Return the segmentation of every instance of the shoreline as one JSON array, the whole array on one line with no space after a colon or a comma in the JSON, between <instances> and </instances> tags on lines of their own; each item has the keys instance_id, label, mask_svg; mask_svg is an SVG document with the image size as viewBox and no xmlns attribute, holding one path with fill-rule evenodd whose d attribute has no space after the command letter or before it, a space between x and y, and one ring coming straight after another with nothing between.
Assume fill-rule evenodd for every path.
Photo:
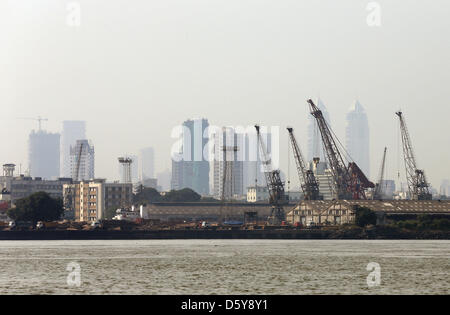
<instances>
[{"instance_id":1,"label":"shoreline","mask_svg":"<svg viewBox=\"0 0 450 315\"><path fill-rule=\"evenodd\" d=\"M153 239L157 240L166 239L287 239L313 239L317 240L322 239L357 239L404 240L450 240L450 231L413 231L388 228L365 229L359 228L350 228L352 229L334 230L227 230L129 230L60 230L0 231L0 240L109 240L124 240Z\"/></svg>"}]
</instances>

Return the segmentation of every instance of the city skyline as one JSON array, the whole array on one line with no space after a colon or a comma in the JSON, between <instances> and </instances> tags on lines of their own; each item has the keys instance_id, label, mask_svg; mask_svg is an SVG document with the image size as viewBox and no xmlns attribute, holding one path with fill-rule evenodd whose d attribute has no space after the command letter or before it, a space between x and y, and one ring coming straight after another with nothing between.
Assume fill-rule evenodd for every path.
<instances>
[{"instance_id":1,"label":"city skyline","mask_svg":"<svg viewBox=\"0 0 450 315\"><path fill-rule=\"evenodd\" d=\"M37 129L37 125L13 117L42 115L50 120L41 123L46 131L59 132L62 120L85 120L89 125L89 138L96 143L96 159L103 162L95 169L98 177L118 179L116 158L126 152L138 152L143 144L155 147L155 172L171 169L170 148L176 140L171 137L172 128L190 117L207 117L210 122L219 126L260 124L295 128L301 148L307 152L306 127L309 115L305 99L321 96L331 117L334 130L341 141L345 141L345 112L352 101L357 98L363 103L369 118L372 180L378 174L379 149L388 146L387 179L396 179L399 169L404 179L404 167L398 144L398 121L394 114L400 107L405 113L418 163L426 172L428 179L437 190L443 180L450 178L450 170L446 166L450 157L450 136L446 122L450 114L447 104L450 94L443 83L449 81L449 49L438 30L448 29L450 23L444 13L450 4L441 1L439 5L402 1L395 4L383 3L383 26L378 28L367 27L365 6L355 1L336 4L331 1L292 3L282 8L267 3L255 17L252 5L231 3L201 4L215 16L214 23L190 7L157 9L159 1L134 5L136 10L124 12L117 6L109 7L106 1L83 3L84 17L80 28L71 28L64 24L64 8L59 4L48 4L45 8L37 6L30 10L17 3L0 3L0 19L7 27L0 30L5 39L0 56L1 65L0 82L4 88L0 101L4 105L4 114L0 119L3 132L14 133L14 140L7 138L0 150L2 162L27 166L26 142L31 129ZM281 169L287 170L287 137L280 133ZM327 28L314 22L332 7L334 14L327 15ZM236 9L243 18L239 23L232 22ZM420 13L423 17L417 22L411 12ZM426 105L432 97L432 110ZM29 74L40 73L39 80ZM36 45L33 38L40 38L40 44ZM146 37L138 36L143 29ZM33 50L33 56L24 52Z\"/></svg>"}]
</instances>

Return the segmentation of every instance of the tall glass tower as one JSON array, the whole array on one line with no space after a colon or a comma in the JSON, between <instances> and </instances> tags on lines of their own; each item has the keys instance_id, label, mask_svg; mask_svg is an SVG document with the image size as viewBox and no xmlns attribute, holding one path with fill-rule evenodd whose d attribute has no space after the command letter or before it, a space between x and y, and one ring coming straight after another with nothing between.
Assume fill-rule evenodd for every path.
<instances>
[{"instance_id":1,"label":"tall glass tower","mask_svg":"<svg viewBox=\"0 0 450 315\"><path fill-rule=\"evenodd\" d=\"M362 105L356 100L347 114L346 121L347 119L346 132L346 149L350 156L358 165L368 178L370 175L370 154L369 150L370 146L369 127L366 113Z\"/></svg>"}]
</instances>

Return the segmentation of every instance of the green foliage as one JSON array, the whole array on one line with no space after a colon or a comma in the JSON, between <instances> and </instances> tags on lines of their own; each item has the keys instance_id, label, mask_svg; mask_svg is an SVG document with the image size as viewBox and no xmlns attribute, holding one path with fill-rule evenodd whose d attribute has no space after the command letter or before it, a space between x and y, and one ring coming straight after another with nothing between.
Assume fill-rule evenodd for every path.
<instances>
[{"instance_id":1,"label":"green foliage","mask_svg":"<svg viewBox=\"0 0 450 315\"><path fill-rule=\"evenodd\" d=\"M355 224L360 227L364 227L368 225L376 225L377 217L375 212L368 208L364 207L356 206L356 208L354 209L356 213L355 218Z\"/></svg>"},{"instance_id":2,"label":"green foliage","mask_svg":"<svg viewBox=\"0 0 450 315\"><path fill-rule=\"evenodd\" d=\"M186 188L179 190L172 190L164 195L163 196L155 189L141 186L138 191L133 198L133 203L138 204L136 203L144 204L142 203L163 202L197 202L203 200L201 196L190 188ZM206 199L205 199L205 201L211 201ZM216 198L212 200L217 201Z\"/></svg>"},{"instance_id":3,"label":"green foliage","mask_svg":"<svg viewBox=\"0 0 450 315\"><path fill-rule=\"evenodd\" d=\"M212 197L202 197L200 201L203 202L216 202L221 201L217 199Z\"/></svg>"},{"instance_id":4,"label":"green foliage","mask_svg":"<svg viewBox=\"0 0 450 315\"><path fill-rule=\"evenodd\" d=\"M410 230L419 230L423 231L426 230L435 230L446 231L450 230L450 218L435 217L432 215L419 215L416 219L404 220L394 222L393 225L402 228Z\"/></svg>"},{"instance_id":5,"label":"green foliage","mask_svg":"<svg viewBox=\"0 0 450 315\"><path fill-rule=\"evenodd\" d=\"M63 203L61 199L54 199L49 196L46 192L38 192L33 194L28 197L17 200L15 204L17 206L8 210L7 215L11 218L16 221L31 221L34 225L39 221L54 221L60 219L64 211L63 207Z\"/></svg>"},{"instance_id":6,"label":"green foliage","mask_svg":"<svg viewBox=\"0 0 450 315\"><path fill-rule=\"evenodd\" d=\"M112 220L112 219L116 214L117 208L115 207L110 207L106 209L105 214L105 219L108 220Z\"/></svg>"},{"instance_id":7,"label":"green foliage","mask_svg":"<svg viewBox=\"0 0 450 315\"><path fill-rule=\"evenodd\" d=\"M185 189L177 190L172 190L164 195L162 199L163 201L174 202L196 202L201 200L201 196L197 193L191 189L187 188L183 188Z\"/></svg>"},{"instance_id":8,"label":"green foliage","mask_svg":"<svg viewBox=\"0 0 450 315\"><path fill-rule=\"evenodd\" d=\"M162 200L162 198L160 194L157 190L153 188L146 187L140 186L142 187L139 187L138 191L133 197L133 203L146 203L157 202Z\"/></svg>"}]
</instances>

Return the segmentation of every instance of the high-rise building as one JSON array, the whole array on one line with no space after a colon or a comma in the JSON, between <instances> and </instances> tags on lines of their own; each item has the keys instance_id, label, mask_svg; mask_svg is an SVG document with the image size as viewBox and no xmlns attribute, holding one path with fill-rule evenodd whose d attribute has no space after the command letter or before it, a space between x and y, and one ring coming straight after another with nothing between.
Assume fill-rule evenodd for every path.
<instances>
[{"instance_id":1,"label":"high-rise building","mask_svg":"<svg viewBox=\"0 0 450 315\"><path fill-rule=\"evenodd\" d=\"M213 184L214 196L217 198L221 198L223 193L226 199L235 198L244 195L243 169L245 149L245 134L236 134L232 128L225 128L225 130L217 131L214 135L214 142L213 179L214 177Z\"/></svg>"},{"instance_id":2,"label":"high-rise building","mask_svg":"<svg viewBox=\"0 0 450 315\"><path fill-rule=\"evenodd\" d=\"M71 168L70 177L74 180L87 180L95 178L95 155L94 146L87 140L77 140L74 146L70 146L70 164ZM76 173L78 168L78 174Z\"/></svg>"},{"instance_id":3,"label":"high-rise building","mask_svg":"<svg viewBox=\"0 0 450 315\"><path fill-rule=\"evenodd\" d=\"M164 170L164 171L157 173L157 181L161 191L166 191L170 190L171 184L171 173L169 169Z\"/></svg>"},{"instance_id":4,"label":"high-rise building","mask_svg":"<svg viewBox=\"0 0 450 315\"><path fill-rule=\"evenodd\" d=\"M448 179L443 179L441 183L439 193L442 196L449 196L450 198L450 180Z\"/></svg>"},{"instance_id":5,"label":"high-rise building","mask_svg":"<svg viewBox=\"0 0 450 315\"><path fill-rule=\"evenodd\" d=\"M346 149L349 155L364 173L368 178L370 175L370 159L369 146L370 142L368 121L366 113L359 101L356 101L348 113L346 119L347 119L346 134Z\"/></svg>"},{"instance_id":6,"label":"high-rise building","mask_svg":"<svg viewBox=\"0 0 450 315\"><path fill-rule=\"evenodd\" d=\"M40 130L38 131L32 131L29 136L29 172L31 177L39 177L49 179L59 177L60 171L60 133L48 133L45 131Z\"/></svg>"},{"instance_id":7,"label":"high-rise building","mask_svg":"<svg viewBox=\"0 0 450 315\"><path fill-rule=\"evenodd\" d=\"M61 137L60 154L60 177L71 177L71 160L70 148L76 145L76 140L86 139L86 135L85 131L86 125L85 121L63 121L63 125Z\"/></svg>"},{"instance_id":8,"label":"high-rise building","mask_svg":"<svg viewBox=\"0 0 450 315\"><path fill-rule=\"evenodd\" d=\"M203 152L208 142L208 137L204 137L205 129L209 127L208 119L195 119L185 121L182 126L181 141L181 146L177 158L172 157L172 180L171 185L172 189L190 188L198 193L202 195L209 195L209 174L210 168L208 159L204 156Z\"/></svg>"},{"instance_id":9,"label":"high-rise building","mask_svg":"<svg viewBox=\"0 0 450 315\"><path fill-rule=\"evenodd\" d=\"M382 198L387 199L392 199L395 191L396 190L395 181L396 180L391 180L385 179L387 180L382 180L381 184Z\"/></svg>"},{"instance_id":10,"label":"high-rise building","mask_svg":"<svg viewBox=\"0 0 450 315\"><path fill-rule=\"evenodd\" d=\"M308 114L307 139L308 139L307 148L307 160L311 162L315 157L319 157L321 161L325 161L326 157L325 158L326 153L324 152L323 147L320 131L315 118L310 114ZM317 102L317 106L322 112L323 116L328 124L330 124L330 120L329 115L325 106L320 97Z\"/></svg>"},{"instance_id":11,"label":"high-rise building","mask_svg":"<svg viewBox=\"0 0 450 315\"><path fill-rule=\"evenodd\" d=\"M333 176L331 171L328 167L328 163L320 160L315 160L317 161L310 162L309 165L310 170L314 172L314 174L319 186L319 193L323 198L323 200L329 200L336 199L336 193L334 190Z\"/></svg>"},{"instance_id":12,"label":"high-rise building","mask_svg":"<svg viewBox=\"0 0 450 315\"><path fill-rule=\"evenodd\" d=\"M154 150L152 147L148 147L141 150L140 149L139 164L139 180L141 181L147 178L154 178L154 165L155 161L154 156Z\"/></svg>"}]
</instances>

